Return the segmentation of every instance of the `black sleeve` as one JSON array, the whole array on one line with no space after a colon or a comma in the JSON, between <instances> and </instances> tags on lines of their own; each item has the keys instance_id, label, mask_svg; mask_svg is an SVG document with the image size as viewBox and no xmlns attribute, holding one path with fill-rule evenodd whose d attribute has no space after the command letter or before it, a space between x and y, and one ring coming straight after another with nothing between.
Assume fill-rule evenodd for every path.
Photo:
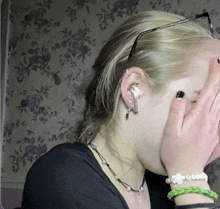
<instances>
[{"instance_id":1,"label":"black sleeve","mask_svg":"<svg viewBox=\"0 0 220 209\"><path fill-rule=\"evenodd\" d=\"M169 184L165 183L167 176L163 176L155 174L148 170L147 169L145 175L149 192L151 204L151 208L154 209L162 209L160 208L167 209L173 209L175 206L175 202L168 199L167 196L171 189Z\"/></svg>"},{"instance_id":2,"label":"black sleeve","mask_svg":"<svg viewBox=\"0 0 220 209\"><path fill-rule=\"evenodd\" d=\"M47 153L33 164L27 175L23 193L22 204L22 209L76 209L128 209L128 207L124 205L117 193L109 184L103 176L98 172L94 166L79 157L71 151L67 149L64 150L56 148Z\"/></svg>"}]
</instances>

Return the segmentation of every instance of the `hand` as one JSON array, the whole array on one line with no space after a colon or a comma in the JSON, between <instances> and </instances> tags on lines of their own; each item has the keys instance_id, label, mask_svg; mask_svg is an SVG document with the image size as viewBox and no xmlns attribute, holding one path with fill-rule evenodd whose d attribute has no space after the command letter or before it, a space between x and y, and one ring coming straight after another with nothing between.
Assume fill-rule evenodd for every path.
<instances>
[{"instance_id":1,"label":"hand","mask_svg":"<svg viewBox=\"0 0 220 209\"><path fill-rule=\"evenodd\" d=\"M188 172L203 172L203 170L214 150L219 143L219 139L220 101L220 86L219 82L220 78L220 66L217 61L218 58L215 58L210 61L209 70L210 72L204 87L198 98L196 103L190 111L186 115L186 96L182 99L173 98L167 122L164 130L160 153L162 163L164 164L168 174L175 174L178 172L189 174ZM220 152L218 151L214 158L220 157Z\"/></svg>"}]
</instances>

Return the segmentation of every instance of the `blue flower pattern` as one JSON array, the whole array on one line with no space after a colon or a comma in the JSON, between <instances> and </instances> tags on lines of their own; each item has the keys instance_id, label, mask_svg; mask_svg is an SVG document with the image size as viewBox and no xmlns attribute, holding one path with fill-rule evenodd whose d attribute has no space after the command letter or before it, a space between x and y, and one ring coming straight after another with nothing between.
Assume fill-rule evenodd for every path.
<instances>
[{"instance_id":1,"label":"blue flower pattern","mask_svg":"<svg viewBox=\"0 0 220 209\"><path fill-rule=\"evenodd\" d=\"M87 36L88 32L90 32L89 28L84 28L86 29L79 29L78 32L79 37L82 37L83 39Z\"/></svg>"},{"instance_id":2,"label":"blue flower pattern","mask_svg":"<svg viewBox=\"0 0 220 209\"><path fill-rule=\"evenodd\" d=\"M113 8L111 10L110 6L106 7L108 8L108 13L107 11L103 9L104 13L105 14L97 14L101 23L100 24L100 29L103 30L107 29L109 22L108 24L108 20L110 20L113 22L115 21L115 17L123 17L123 15L128 14L126 15L131 15L138 12L137 10L137 6L139 2L139 0L118 0L113 4Z\"/></svg>"},{"instance_id":3,"label":"blue flower pattern","mask_svg":"<svg viewBox=\"0 0 220 209\"><path fill-rule=\"evenodd\" d=\"M39 146L35 145L30 145L25 148L25 154L28 155L36 155L41 156L41 155L46 153L47 149L47 145L45 144L43 145L37 145Z\"/></svg>"},{"instance_id":4,"label":"blue flower pattern","mask_svg":"<svg viewBox=\"0 0 220 209\"><path fill-rule=\"evenodd\" d=\"M26 154L35 155L35 149L38 147L35 145L30 145L26 147L25 150Z\"/></svg>"},{"instance_id":5,"label":"blue flower pattern","mask_svg":"<svg viewBox=\"0 0 220 209\"><path fill-rule=\"evenodd\" d=\"M15 123L7 123L9 124L5 124L4 129L4 137L8 136L12 136L11 135L13 132L14 126L15 128Z\"/></svg>"},{"instance_id":6,"label":"blue flower pattern","mask_svg":"<svg viewBox=\"0 0 220 209\"><path fill-rule=\"evenodd\" d=\"M38 106L38 99L36 97L32 96L30 97L26 100L27 107L28 106L30 109L32 113Z\"/></svg>"},{"instance_id":7,"label":"blue flower pattern","mask_svg":"<svg viewBox=\"0 0 220 209\"><path fill-rule=\"evenodd\" d=\"M12 40L10 41L9 42L9 52L12 48L14 50L16 48L17 44L17 42Z\"/></svg>"}]
</instances>

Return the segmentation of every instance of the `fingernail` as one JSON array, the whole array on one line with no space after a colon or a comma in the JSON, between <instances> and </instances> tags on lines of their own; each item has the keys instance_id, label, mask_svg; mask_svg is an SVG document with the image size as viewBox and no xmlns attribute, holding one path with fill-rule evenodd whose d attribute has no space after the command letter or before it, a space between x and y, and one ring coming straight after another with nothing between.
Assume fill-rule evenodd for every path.
<instances>
[{"instance_id":1,"label":"fingernail","mask_svg":"<svg viewBox=\"0 0 220 209\"><path fill-rule=\"evenodd\" d=\"M220 65L220 59L219 59L217 61Z\"/></svg>"},{"instance_id":2,"label":"fingernail","mask_svg":"<svg viewBox=\"0 0 220 209\"><path fill-rule=\"evenodd\" d=\"M183 91L178 91L176 95L176 98L183 98L185 94Z\"/></svg>"}]
</instances>

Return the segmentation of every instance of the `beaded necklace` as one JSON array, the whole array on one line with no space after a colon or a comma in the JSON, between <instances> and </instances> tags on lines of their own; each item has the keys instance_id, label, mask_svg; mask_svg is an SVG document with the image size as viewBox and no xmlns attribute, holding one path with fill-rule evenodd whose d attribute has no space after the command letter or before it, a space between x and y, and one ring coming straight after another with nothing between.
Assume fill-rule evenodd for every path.
<instances>
[{"instance_id":1,"label":"beaded necklace","mask_svg":"<svg viewBox=\"0 0 220 209\"><path fill-rule=\"evenodd\" d=\"M119 175L118 175L112 170L110 166L105 159L99 152L96 145L93 145L90 141L88 144L98 155L102 161L102 164L107 166L112 174L114 175L115 179L119 182L126 188L128 192L131 191L135 192L142 193L144 190L143 186L145 181L145 177L144 176L143 181L141 185L138 190L133 189L130 185L126 183L121 180Z\"/></svg>"}]
</instances>

